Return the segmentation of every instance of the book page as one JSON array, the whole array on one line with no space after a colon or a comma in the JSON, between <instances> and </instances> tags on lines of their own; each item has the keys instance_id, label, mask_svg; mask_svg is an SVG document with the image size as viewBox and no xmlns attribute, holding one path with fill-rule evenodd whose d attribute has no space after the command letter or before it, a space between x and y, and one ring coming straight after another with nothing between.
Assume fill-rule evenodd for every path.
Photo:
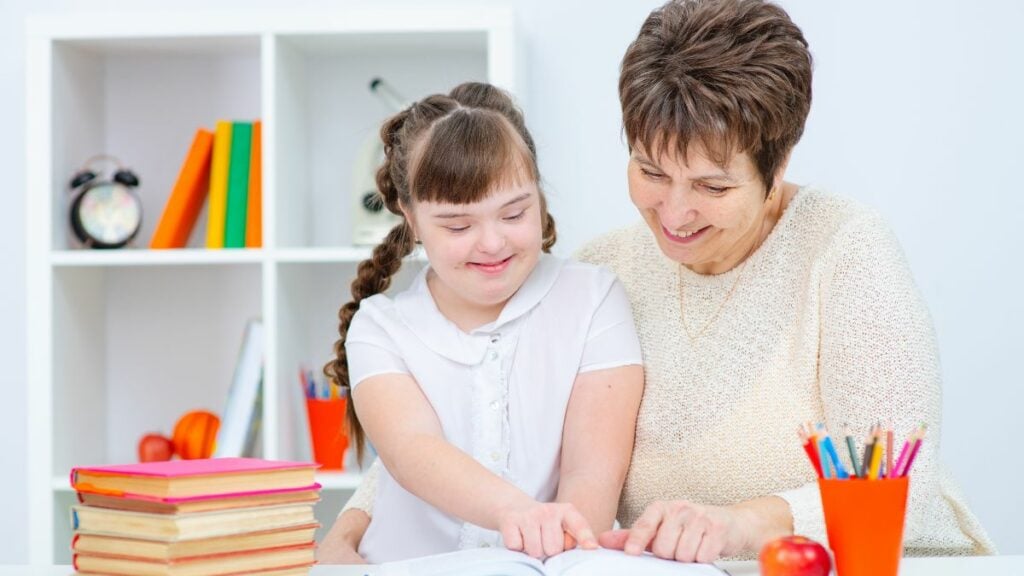
<instances>
[{"instance_id":1,"label":"book page","mask_svg":"<svg viewBox=\"0 0 1024 576\"><path fill-rule=\"evenodd\" d=\"M380 576L438 576L452 574L463 576L545 576L545 568L539 561L523 553L510 551L503 548L489 548L487 549L471 549L395 562L388 562L380 565Z\"/></svg>"},{"instance_id":2,"label":"book page","mask_svg":"<svg viewBox=\"0 0 1024 576\"><path fill-rule=\"evenodd\" d=\"M621 576L627 574L642 574L646 576L727 576L727 573L711 564L681 563L658 558L648 553L638 556L628 555L620 551L604 549L590 550L574 549L552 557L545 562L546 571L549 576Z\"/></svg>"}]
</instances>

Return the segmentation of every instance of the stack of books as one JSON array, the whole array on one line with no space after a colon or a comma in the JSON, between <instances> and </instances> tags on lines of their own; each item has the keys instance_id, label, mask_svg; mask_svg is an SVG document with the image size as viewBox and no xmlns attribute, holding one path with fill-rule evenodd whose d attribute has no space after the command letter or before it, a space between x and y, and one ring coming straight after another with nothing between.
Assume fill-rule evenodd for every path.
<instances>
[{"instance_id":1,"label":"stack of books","mask_svg":"<svg viewBox=\"0 0 1024 576\"><path fill-rule=\"evenodd\" d=\"M151 576L220 576L243 574L266 576L306 575L314 561L314 532L318 526L312 509L319 498L320 485L315 482L316 464L241 458L164 461L117 466L74 468L70 477L80 503L71 509L73 565L80 573Z\"/></svg>"}]
</instances>

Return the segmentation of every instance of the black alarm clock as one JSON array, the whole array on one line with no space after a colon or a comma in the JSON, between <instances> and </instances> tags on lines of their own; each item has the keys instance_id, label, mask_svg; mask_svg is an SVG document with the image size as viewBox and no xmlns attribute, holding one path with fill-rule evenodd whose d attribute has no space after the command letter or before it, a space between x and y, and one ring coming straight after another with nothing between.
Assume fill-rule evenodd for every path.
<instances>
[{"instance_id":1,"label":"black alarm clock","mask_svg":"<svg viewBox=\"0 0 1024 576\"><path fill-rule=\"evenodd\" d=\"M89 159L83 168L74 175L70 183L70 188L73 195L70 208L71 227L76 237L84 246L99 249L110 249L123 247L137 235L141 227L142 217L141 203L134 190L139 184L139 179L134 173L123 167L115 157L100 155ZM93 170L93 166L102 161L108 162L114 166L114 172L109 177Z\"/></svg>"}]
</instances>

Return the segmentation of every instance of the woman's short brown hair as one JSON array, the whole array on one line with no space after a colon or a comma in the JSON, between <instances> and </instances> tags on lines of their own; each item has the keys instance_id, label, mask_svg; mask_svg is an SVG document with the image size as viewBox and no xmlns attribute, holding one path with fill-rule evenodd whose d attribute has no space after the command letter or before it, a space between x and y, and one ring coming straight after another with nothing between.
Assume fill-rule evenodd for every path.
<instances>
[{"instance_id":1,"label":"woman's short brown hair","mask_svg":"<svg viewBox=\"0 0 1024 576\"><path fill-rule=\"evenodd\" d=\"M656 156L664 155L672 145L685 161L688 145L697 140L714 161L723 165L736 152L749 152L767 189L787 155L800 138L811 104L812 60L805 37L782 8L762 0L672 0L650 14L624 56L620 72L619 89L624 128L629 145Z\"/></svg>"}]
</instances>

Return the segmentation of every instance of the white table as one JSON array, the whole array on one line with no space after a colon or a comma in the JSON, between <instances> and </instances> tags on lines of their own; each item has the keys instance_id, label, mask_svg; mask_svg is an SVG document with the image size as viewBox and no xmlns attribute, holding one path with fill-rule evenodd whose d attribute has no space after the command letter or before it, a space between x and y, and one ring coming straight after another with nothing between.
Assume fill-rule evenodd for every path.
<instances>
[{"instance_id":1,"label":"white table","mask_svg":"<svg viewBox=\"0 0 1024 576\"><path fill-rule=\"evenodd\" d=\"M1017 576L1024 575L1024 556L989 556L991 557L939 558L909 558L904 560L901 566L900 576ZM69 576L75 573L71 567L66 566L0 566L0 576ZM311 571L311 576L374 576L378 571L372 566L314 566ZM756 562L724 562L719 565L733 576L756 576L759 574Z\"/></svg>"}]
</instances>

